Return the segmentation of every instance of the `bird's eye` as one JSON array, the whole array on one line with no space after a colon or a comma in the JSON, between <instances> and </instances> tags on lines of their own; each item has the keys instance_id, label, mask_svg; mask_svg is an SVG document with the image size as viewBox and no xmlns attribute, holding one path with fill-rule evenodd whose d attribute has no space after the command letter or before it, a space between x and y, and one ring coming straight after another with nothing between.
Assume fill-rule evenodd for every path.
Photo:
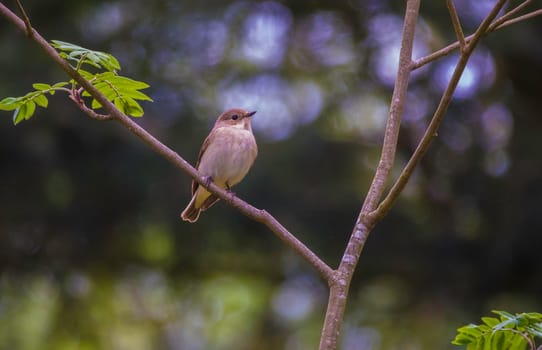
<instances>
[{"instance_id":1,"label":"bird's eye","mask_svg":"<svg viewBox=\"0 0 542 350\"><path fill-rule=\"evenodd\" d=\"M236 120L240 117L236 114L235 114L231 116L232 121L233 120Z\"/></svg>"}]
</instances>

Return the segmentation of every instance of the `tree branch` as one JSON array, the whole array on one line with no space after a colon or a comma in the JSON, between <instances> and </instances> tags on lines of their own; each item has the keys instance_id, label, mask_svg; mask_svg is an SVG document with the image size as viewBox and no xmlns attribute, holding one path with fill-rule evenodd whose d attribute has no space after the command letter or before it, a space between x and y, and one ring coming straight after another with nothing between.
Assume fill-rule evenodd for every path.
<instances>
[{"instance_id":1,"label":"tree branch","mask_svg":"<svg viewBox=\"0 0 542 350\"><path fill-rule=\"evenodd\" d=\"M337 271L337 275L330 287L330 292L320 345L320 350L336 349L345 309L350 283L364 245L368 236L376 221L368 219L367 214L373 211L381 197L390 174L392 166L394 161L401 121L412 65L412 54L415 31L420 4L420 0L408 0L406 6L398 70L385 132L380 160L368 192Z\"/></svg>"},{"instance_id":2,"label":"tree branch","mask_svg":"<svg viewBox=\"0 0 542 350\"><path fill-rule=\"evenodd\" d=\"M19 12L20 12L24 22L26 29L27 35L30 37L32 37L34 33L30 20L25 11L20 0L16 0L16 2Z\"/></svg>"},{"instance_id":3,"label":"tree branch","mask_svg":"<svg viewBox=\"0 0 542 350\"><path fill-rule=\"evenodd\" d=\"M501 29L509 25L541 15L542 15L542 9L537 10L527 14L511 19L509 14L513 15L526 6L531 2L531 0L527 0L502 16L487 28L485 34ZM424 57L415 60L412 64L412 70L415 70L424 66L450 53L460 47L459 41L457 41ZM465 41L467 44L474 38L474 34L465 37ZM502 17L505 20L501 21Z\"/></svg>"},{"instance_id":4,"label":"tree branch","mask_svg":"<svg viewBox=\"0 0 542 350\"><path fill-rule=\"evenodd\" d=\"M388 117L386 126L380 160L364 203L362 208L361 213L369 213L375 208L383 192L394 162L402 115L411 72L412 53L414 38L415 28L419 6L419 0L414 1L408 1L407 5L400 52L399 57L399 63L397 76L394 88Z\"/></svg>"},{"instance_id":5,"label":"tree branch","mask_svg":"<svg viewBox=\"0 0 542 350\"><path fill-rule=\"evenodd\" d=\"M431 143L437 135L437 131L450 103L461 76L474 49L479 42L481 38L506 1L507 0L499 0L492 10L478 27L472 38L465 48L461 53L460 58L455 68L451 78L445 90L431 121L426 130L415 151L387 195L375 211L370 214L375 220L379 220L386 215L393 205L406 185L416 167L427 151Z\"/></svg>"},{"instance_id":6,"label":"tree branch","mask_svg":"<svg viewBox=\"0 0 542 350\"><path fill-rule=\"evenodd\" d=\"M534 11L521 16L516 17L505 21L496 27L495 30L500 29L513 24L538 16L542 15L542 8L538 10Z\"/></svg>"},{"instance_id":7,"label":"tree branch","mask_svg":"<svg viewBox=\"0 0 542 350\"><path fill-rule=\"evenodd\" d=\"M454 5L453 0L446 0L446 3L449 11L453 26L455 32L458 39L460 49L462 52L465 48L466 44L464 35L458 15Z\"/></svg>"},{"instance_id":8,"label":"tree branch","mask_svg":"<svg viewBox=\"0 0 542 350\"><path fill-rule=\"evenodd\" d=\"M494 30L498 27L503 23L511 18L532 2L532 0L525 0L525 1L503 15L492 23L489 28L490 30Z\"/></svg>"},{"instance_id":9,"label":"tree branch","mask_svg":"<svg viewBox=\"0 0 542 350\"><path fill-rule=\"evenodd\" d=\"M262 223L267 227L318 271L322 278L329 282L333 279L334 271L313 252L294 236L272 216L264 210L257 209L239 198L230 194L213 183L207 186L205 177L201 174L178 154L166 146L127 116L121 112L89 82L85 79L66 61L56 51L37 31L33 30L33 35L29 37L42 48L46 54L95 99L99 102L108 113L108 117L98 115L98 119L114 119L144 142L153 150L178 168L186 173L199 183L221 199L229 203L245 215ZM10 21L23 32L27 31L26 23L0 2L0 14ZM84 113L89 113L83 108ZM80 108L80 104L75 101Z\"/></svg>"}]
</instances>

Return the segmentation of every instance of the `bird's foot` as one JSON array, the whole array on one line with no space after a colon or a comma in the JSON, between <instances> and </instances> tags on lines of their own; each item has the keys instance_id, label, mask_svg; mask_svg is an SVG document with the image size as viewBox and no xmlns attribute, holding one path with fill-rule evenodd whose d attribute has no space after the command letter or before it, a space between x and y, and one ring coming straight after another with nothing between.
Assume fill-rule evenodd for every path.
<instances>
[{"instance_id":1,"label":"bird's foot","mask_svg":"<svg viewBox=\"0 0 542 350\"><path fill-rule=\"evenodd\" d=\"M226 188L225 188L229 195L230 193L231 197L231 201L232 200L234 199L236 195L233 191L229 185L229 184L226 183Z\"/></svg>"},{"instance_id":2,"label":"bird's foot","mask_svg":"<svg viewBox=\"0 0 542 350\"><path fill-rule=\"evenodd\" d=\"M206 176L205 183L205 187L208 188L213 180L212 176L208 176L207 178Z\"/></svg>"}]
</instances>

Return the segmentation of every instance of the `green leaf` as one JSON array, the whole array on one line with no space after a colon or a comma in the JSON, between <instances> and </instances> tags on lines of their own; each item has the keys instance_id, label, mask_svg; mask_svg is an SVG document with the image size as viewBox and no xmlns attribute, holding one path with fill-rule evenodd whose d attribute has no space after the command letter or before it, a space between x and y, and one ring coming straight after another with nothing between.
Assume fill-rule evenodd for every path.
<instances>
[{"instance_id":1,"label":"green leaf","mask_svg":"<svg viewBox=\"0 0 542 350\"><path fill-rule=\"evenodd\" d=\"M82 69L81 69L77 72L87 80L91 81L95 78L95 74L94 74ZM72 83L73 81L73 80L69 82Z\"/></svg>"},{"instance_id":2,"label":"green leaf","mask_svg":"<svg viewBox=\"0 0 542 350\"><path fill-rule=\"evenodd\" d=\"M534 312L530 313L525 313L526 317L533 321L540 322L542 322L542 313L539 313Z\"/></svg>"},{"instance_id":3,"label":"green leaf","mask_svg":"<svg viewBox=\"0 0 542 350\"><path fill-rule=\"evenodd\" d=\"M23 120L27 120L31 118L34 113L36 104L32 101L28 101L27 103L23 104L18 108L15 111L13 115L13 121L15 125L16 125Z\"/></svg>"},{"instance_id":4,"label":"green leaf","mask_svg":"<svg viewBox=\"0 0 542 350\"><path fill-rule=\"evenodd\" d=\"M461 333L457 335L456 335L455 339L452 342L452 344L459 345L466 345L472 343L476 338L468 334Z\"/></svg>"},{"instance_id":5,"label":"green leaf","mask_svg":"<svg viewBox=\"0 0 542 350\"><path fill-rule=\"evenodd\" d=\"M113 55L104 52L91 50L77 45L62 41L56 40L52 40L52 46L61 52L61 56L66 59L91 65L95 67L104 69L112 72L121 69L119 62Z\"/></svg>"},{"instance_id":6,"label":"green leaf","mask_svg":"<svg viewBox=\"0 0 542 350\"><path fill-rule=\"evenodd\" d=\"M485 348L485 344L486 344L484 336L477 339L479 340L477 340L475 349L478 350L484 350Z\"/></svg>"},{"instance_id":7,"label":"green leaf","mask_svg":"<svg viewBox=\"0 0 542 350\"><path fill-rule=\"evenodd\" d=\"M116 58L109 53L87 49L81 46L58 40L52 40L52 44L61 54L65 59L77 62L77 68L79 73L86 79L92 83L94 87L118 108L122 112L133 117L139 117L143 115L143 109L137 101L153 101L151 97L139 90L145 89L150 86L146 83L131 79L117 74L116 71L120 69L120 64ZM81 64L87 64L95 67L104 69L105 72L95 73L91 73L81 68ZM104 107L96 100L92 98L91 108L96 109ZM90 97L89 91L83 91L82 97ZM71 79L70 84L77 86L77 82Z\"/></svg>"},{"instance_id":8,"label":"green leaf","mask_svg":"<svg viewBox=\"0 0 542 350\"><path fill-rule=\"evenodd\" d=\"M55 83L55 84L51 86L54 88L58 88L63 87L69 84L69 82L57 82L59 83Z\"/></svg>"},{"instance_id":9,"label":"green leaf","mask_svg":"<svg viewBox=\"0 0 542 350\"><path fill-rule=\"evenodd\" d=\"M490 327L493 327L499 323L499 320L497 318L491 317L483 317L481 318L484 323Z\"/></svg>"},{"instance_id":10,"label":"green leaf","mask_svg":"<svg viewBox=\"0 0 542 350\"><path fill-rule=\"evenodd\" d=\"M52 86L48 84L42 83L35 83L31 86L35 89L41 91L48 90L52 88Z\"/></svg>"},{"instance_id":11,"label":"green leaf","mask_svg":"<svg viewBox=\"0 0 542 350\"><path fill-rule=\"evenodd\" d=\"M143 110L141 106L133 99L128 97L117 97L119 98L115 98L113 102L118 109L125 114L134 117L139 117L143 116Z\"/></svg>"},{"instance_id":12,"label":"green leaf","mask_svg":"<svg viewBox=\"0 0 542 350\"><path fill-rule=\"evenodd\" d=\"M104 95L107 99L111 101L116 97L122 96L119 92L112 88L110 84L103 82L105 83L99 83L95 85L96 89ZM90 96L90 94L86 93Z\"/></svg>"},{"instance_id":13,"label":"green leaf","mask_svg":"<svg viewBox=\"0 0 542 350\"><path fill-rule=\"evenodd\" d=\"M122 98L118 97L113 100L114 105L122 112L122 113L127 114L127 110L128 110L127 106L125 102Z\"/></svg>"},{"instance_id":14,"label":"green leaf","mask_svg":"<svg viewBox=\"0 0 542 350\"><path fill-rule=\"evenodd\" d=\"M33 101L39 106L45 108L48 106L48 100L46 96L42 94L40 94L36 96Z\"/></svg>"},{"instance_id":15,"label":"green leaf","mask_svg":"<svg viewBox=\"0 0 542 350\"><path fill-rule=\"evenodd\" d=\"M492 312L501 316L501 320L510 319L516 318L515 317L515 316L509 312L496 310L492 310Z\"/></svg>"},{"instance_id":16,"label":"green leaf","mask_svg":"<svg viewBox=\"0 0 542 350\"><path fill-rule=\"evenodd\" d=\"M70 51L82 49L82 47L66 42L58 40L51 40L52 44L52 46L60 50L70 52Z\"/></svg>"},{"instance_id":17,"label":"green leaf","mask_svg":"<svg viewBox=\"0 0 542 350\"><path fill-rule=\"evenodd\" d=\"M494 327L495 329L514 328L517 324L517 320L514 318L509 319L505 318L504 320L495 326Z\"/></svg>"},{"instance_id":18,"label":"green leaf","mask_svg":"<svg viewBox=\"0 0 542 350\"><path fill-rule=\"evenodd\" d=\"M542 323L534 323L526 327L526 330L531 334L534 336L542 338Z\"/></svg>"},{"instance_id":19,"label":"green leaf","mask_svg":"<svg viewBox=\"0 0 542 350\"><path fill-rule=\"evenodd\" d=\"M154 100L147 95L137 90L122 90L122 94L125 96L130 97L134 99L140 100L151 101L151 102Z\"/></svg>"},{"instance_id":20,"label":"green leaf","mask_svg":"<svg viewBox=\"0 0 542 350\"><path fill-rule=\"evenodd\" d=\"M467 346L467 350L477 349L484 350L525 350L529 345L527 338L532 340L536 337L542 338L542 314L538 313L528 313L512 314L505 311L494 311L492 312L500 316L499 319L492 317L482 317L483 324L477 325L471 324L458 328L458 333L451 344Z\"/></svg>"},{"instance_id":21,"label":"green leaf","mask_svg":"<svg viewBox=\"0 0 542 350\"><path fill-rule=\"evenodd\" d=\"M474 337L478 337L482 335L482 332L480 331L478 326L473 324L468 324L470 325L464 326L458 329L458 332L471 335Z\"/></svg>"},{"instance_id":22,"label":"green leaf","mask_svg":"<svg viewBox=\"0 0 542 350\"><path fill-rule=\"evenodd\" d=\"M20 98L11 97L7 97L0 101L0 110L10 111L16 109L22 104Z\"/></svg>"},{"instance_id":23,"label":"green leaf","mask_svg":"<svg viewBox=\"0 0 542 350\"><path fill-rule=\"evenodd\" d=\"M16 109L15 110L13 116L13 121L14 125L16 125L21 121L25 119L24 115L26 112L26 104L20 106Z\"/></svg>"},{"instance_id":24,"label":"green leaf","mask_svg":"<svg viewBox=\"0 0 542 350\"><path fill-rule=\"evenodd\" d=\"M24 117L26 121L27 120L30 119L33 115L35 111L36 105L34 101L28 101L26 104L26 113Z\"/></svg>"},{"instance_id":25,"label":"green leaf","mask_svg":"<svg viewBox=\"0 0 542 350\"><path fill-rule=\"evenodd\" d=\"M114 84L116 86L129 88L133 90L137 90L144 89L149 87L149 85L143 82L134 80L126 77L120 76L113 76L115 77L110 77L110 79Z\"/></svg>"},{"instance_id":26,"label":"green leaf","mask_svg":"<svg viewBox=\"0 0 542 350\"><path fill-rule=\"evenodd\" d=\"M526 346L527 346L527 342L525 339L525 338L518 334L514 334L514 336L512 339L509 349L512 350L525 350Z\"/></svg>"},{"instance_id":27,"label":"green leaf","mask_svg":"<svg viewBox=\"0 0 542 350\"><path fill-rule=\"evenodd\" d=\"M497 332L492 335L492 342L491 342L493 350L494 349L504 349L505 336L505 332Z\"/></svg>"},{"instance_id":28,"label":"green leaf","mask_svg":"<svg viewBox=\"0 0 542 350\"><path fill-rule=\"evenodd\" d=\"M102 107L102 105L95 99L93 99L91 104L91 108L93 109L97 109Z\"/></svg>"},{"instance_id":29,"label":"green leaf","mask_svg":"<svg viewBox=\"0 0 542 350\"><path fill-rule=\"evenodd\" d=\"M133 99L129 97L125 97L125 99L127 106L127 110L126 114L133 117L142 117L144 113L143 108Z\"/></svg>"}]
</instances>

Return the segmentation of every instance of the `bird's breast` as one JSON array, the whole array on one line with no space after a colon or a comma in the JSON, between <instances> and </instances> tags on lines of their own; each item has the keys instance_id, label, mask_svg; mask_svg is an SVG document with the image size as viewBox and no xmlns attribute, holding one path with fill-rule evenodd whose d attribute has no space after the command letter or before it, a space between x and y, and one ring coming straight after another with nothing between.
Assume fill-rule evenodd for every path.
<instances>
[{"instance_id":1,"label":"bird's breast","mask_svg":"<svg viewBox=\"0 0 542 350\"><path fill-rule=\"evenodd\" d=\"M224 127L213 131L212 138L200 161L199 170L208 176L212 176L214 180L219 186L223 187L226 183L230 186L237 184L245 176L252 165L257 155L257 146L253 134L248 130L231 127Z\"/></svg>"}]
</instances>

